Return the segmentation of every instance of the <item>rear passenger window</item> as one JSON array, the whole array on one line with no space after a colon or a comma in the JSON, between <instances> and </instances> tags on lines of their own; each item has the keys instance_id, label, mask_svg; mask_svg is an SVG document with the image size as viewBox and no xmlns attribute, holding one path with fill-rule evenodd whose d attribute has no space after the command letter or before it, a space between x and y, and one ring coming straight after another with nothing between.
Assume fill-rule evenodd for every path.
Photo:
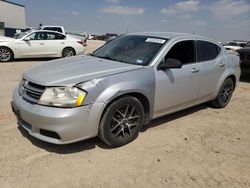
<instances>
[{"instance_id":1,"label":"rear passenger window","mask_svg":"<svg viewBox=\"0 0 250 188\"><path fill-rule=\"evenodd\" d=\"M220 52L221 50L221 48L215 44L209 42L203 41L198 41L196 42L197 50L197 61L199 62L212 60L216 58Z\"/></svg>"},{"instance_id":2,"label":"rear passenger window","mask_svg":"<svg viewBox=\"0 0 250 188\"><path fill-rule=\"evenodd\" d=\"M51 33L47 32L45 38L46 36L46 40L61 40L65 39L65 36L61 34L57 33Z\"/></svg>"}]
</instances>

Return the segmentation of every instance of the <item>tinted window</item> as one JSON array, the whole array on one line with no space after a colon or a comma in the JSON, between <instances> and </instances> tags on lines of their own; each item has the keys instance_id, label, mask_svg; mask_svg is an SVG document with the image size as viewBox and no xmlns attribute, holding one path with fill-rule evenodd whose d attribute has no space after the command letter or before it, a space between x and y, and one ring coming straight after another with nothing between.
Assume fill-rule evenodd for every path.
<instances>
[{"instance_id":1,"label":"tinted window","mask_svg":"<svg viewBox=\"0 0 250 188\"><path fill-rule=\"evenodd\" d=\"M197 50L197 56L198 62L207 61L215 59L218 55L220 53L221 49L220 47L212 43L204 41L198 41L196 42Z\"/></svg>"},{"instance_id":2,"label":"tinted window","mask_svg":"<svg viewBox=\"0 0 250 188\"><path fill-rule=\"evenodd\" d=\"M192 63L195 62L195 52L194 41L190 41L192 40L188 41L184 41L176 43L170 50L165 57L166 58L164 59L171 58L179 60L184 64Z\"/></svg>"},{"instance_id":3,"label":"tinted window","mask_svg":"<svg viewBox=\"0 0 250 188\"><path fill-rule=\"evenodd\" d=\"M61 34L57 33L54 33L46 32L45 35L46 40L61 40L65 39L65 36Z\"/></svg>"},{"instance_id":4,"label":"tinted window","mask_svg":"<svg viewBox=\"0 0 250 188\"><path fill-rule=\"evenodd\" d=\"M27 37L31 38L29 39L32 40L45 40L45 36L44 32L36 32L34 33L33 33Z\"/></svg>"}]
</instances>

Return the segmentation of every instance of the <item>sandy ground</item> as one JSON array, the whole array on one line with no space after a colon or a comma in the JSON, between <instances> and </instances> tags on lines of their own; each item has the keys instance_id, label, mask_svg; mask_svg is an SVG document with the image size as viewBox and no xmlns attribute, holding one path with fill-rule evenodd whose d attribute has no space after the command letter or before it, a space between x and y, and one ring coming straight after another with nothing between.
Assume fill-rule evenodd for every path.
<instances>
[{"instance_id":1,"label":"sandy ground","mask_svg":"<svg viewBox=\"0 0 250 188\"><path fill-rule=\"evenodd\" d=\"M69 145L59 146L46 143L30 137L23 131L18 129L16 120L10 108L11 95L14 88L19 82L22 71L34 64L39 63L44 60L19 60L15 62L0 64L0 188L17 187L91 187L95 188L100 187L150 187L160 188L173 187L250 187L250 78L241 81L229 105L223 109L213 109L206 105L202 105L155 120L146 127L135 141L123 147L115 149L108 148L101 142L97 138ZM97 41L88 42L87 51L91 51L101 44Z\"/></svg>"}]
</instances>

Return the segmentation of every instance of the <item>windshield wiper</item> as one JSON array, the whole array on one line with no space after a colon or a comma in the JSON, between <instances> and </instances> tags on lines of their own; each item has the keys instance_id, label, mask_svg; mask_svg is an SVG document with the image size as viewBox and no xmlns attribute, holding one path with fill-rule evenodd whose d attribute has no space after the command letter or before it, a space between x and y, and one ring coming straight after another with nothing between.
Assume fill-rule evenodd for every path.
<instances>
[{"instance_id":1,"label":"windshield wiper","mask_svg":"<svg viewBox=\"0 0 250 188\"><path fill-rule=\"evenodd\" d=\"M105 59L110 60L117 61L119 61L109 56L101 56L99 57Z\"/></svg>"},{"instance_id":2,"label":"windshield wiper","mask_svg":"<svg viewBox=\"0 0 250 188\"><path fill-rule=\"evenodd\" d=\"M86 54L94 57L96 57L96 55L92 53L88 53L90 54Z\"/></svg>"},{"instance_id":3,"label":"windshield wiper","mask_svg":"<svg viewBox=\"0 0 250 188\"><path fill-rule=\"evenodd\" d=\"M117 61L119 61L109 56L98 56L92 53L87 54L94 57L96 57L101 58L109 60Z\"/></svg>"},{"instance_id":4,"label":"windshield wiper","mask_svg":"<svg viewBox=\"0 0 250 188\"><path fill-rule=\"evenodd\" d=\"M128 62L127 62L115 59L109 56L98 56L92 53L87 54L94 57L96 57L109 60L115 61L124 62L122 63L133 64Z\"/></svg>"}]
</instances>

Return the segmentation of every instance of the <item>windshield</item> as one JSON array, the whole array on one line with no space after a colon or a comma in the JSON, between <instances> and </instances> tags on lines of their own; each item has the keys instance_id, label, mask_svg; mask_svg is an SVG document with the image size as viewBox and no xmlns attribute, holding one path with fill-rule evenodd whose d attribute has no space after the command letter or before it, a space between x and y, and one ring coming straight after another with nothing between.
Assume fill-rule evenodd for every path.
<instances>
[{"instance_id":1,"label":"windshield","mask_svg":"<svg viewBox=\"0 0 250 188\"><path fill-rule=\"evenodd\" d=\"M32 31L25 31L27 32L22 32L14 35L15 40L16 39L19 39L30 33Z\"/></svg>"},{"instance_id":2,"label":"windshield","mask_svg":"<svg viewBox=\"0 0 250 188\"><path fill-rule=\"evenodd\" d=\"M118 61L131 64L144 65L148 65L165 43L167 39L152 37L144 36L126 35L118 38L98 49L93 53L90 55L94 56L107 59Z\"/></svg>"}]
</instances>

